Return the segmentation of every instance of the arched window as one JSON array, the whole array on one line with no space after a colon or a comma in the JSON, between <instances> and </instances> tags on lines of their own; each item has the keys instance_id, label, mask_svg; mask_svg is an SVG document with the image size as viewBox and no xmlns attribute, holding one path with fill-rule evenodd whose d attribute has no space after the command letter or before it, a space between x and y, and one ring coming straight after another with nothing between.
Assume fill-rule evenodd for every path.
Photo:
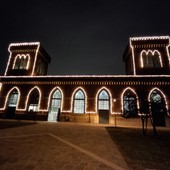
<instances>
[{"instance_id":1,"label":"arched window","mask_svg":"<svg viewBox=\"0 0 170 170\"><path fill-rule=\"evenodd\" d=\"M18 103L18 92L19 91L16 90L12 91L12 92L9 97L8 103L8 107L16 107Z\"/></svg>"},{"instance_id":2,"label":"arched window","mask_svg":"<svg viewBox=\"0 0 170 170\"><path fill-rule=\"evenodd\" d=\"M25 54L27 55L23 54L21 55L17 55L15 58L14 62L13 69L28 69L29 61L30 57L29 54Z\"/></svg>"},{"instance_id":3,"label":"arched window","mask_svg":"<svg viewBox=\"0 0 170 170\"><path fill-rule=\"evenodd\" d=\"M78 90L75 94L74 99L74 113L85 113L85 96L82 90Z\"/></svg>"},{"instance_id":4,"label":"arched window","mask_svg":"<svg viewBox=\"0 0 170 170\"><path fill-rule=\"evenodd\" d=\"M62 97L61 92L57 89L53 94L51 101L50 112L58 112L58 109L62 108L61 107L61 103Z\"/></svg>"},{"instance_id":5,"label":"arched window","mask_svg":"<svg viewBox=\"0 0 170 170\"><path fill-rule=\"evenodd\" d=\"M150 107L152 114L153 121L154 125L159 126L165 126L165 116L167 113L167 111L165 99L163 95L163 93L160 93L162 92L156 89L154 89L150 94Z\"/></svg>"},{"instance_id":6,"label":"arched window","mask_svg":"<svg viewBox=\"0 0 170 170\"><path fill-rule=\"evenodd\" d=\"M99 93L98 100L98 109L101 110L109 110L109 97L108 93L104 90L103 90Z\"/></svg>"},{"instance_id":7,"label":"arched window","mask_svg":"<svg viewBox=\"0 0 170 170\"><path fill-rule=\"evenodd\" d=\"M34 92L31 92L29 99L28 111L35 112L39 111L38 110L39 98L39 93L35 90L32 91Z\"/></svg>"},{"instance_id":8,"label":"arched window","mask_svg":"<svg viewBox=\"0 0 170 170\"><path fill-rule=\"evenodd\" d=\"M130 90L128 90L124 93L123 98L123 116L127 118L130 117L134 117L138 115L137 102L137 98L135 94Z\"/></svg>"},{"instance_id":9,"label":"arched window","mask_svg":"<svg viewBox=\"0 0 170 170\"><path fill-rule=\"evenodd\" d=\"M157 50L151 51L152 50L145 51L145 50L141 52L141 66L145 68L157 68L162 67L162 59L160 54Z\"/></svg>"}]
</instances>

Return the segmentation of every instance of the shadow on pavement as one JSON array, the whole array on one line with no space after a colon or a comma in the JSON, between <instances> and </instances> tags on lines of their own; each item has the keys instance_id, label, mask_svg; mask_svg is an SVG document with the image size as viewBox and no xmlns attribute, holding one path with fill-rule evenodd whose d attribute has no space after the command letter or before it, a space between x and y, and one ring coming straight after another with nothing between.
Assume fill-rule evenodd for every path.
<instances>
[{"instance_id":1,"label":"shadow on pavement","mask_svg":"<svg viewBox=\"0 0 170 170\"><path fill-rule=\"evenodd\" d=\"M138 170L149 169L158 169L160 170L169 169L170 165L169 157L170 149L170 130L166 130L160 129L158 131L158 135L154 137L153 131L152 129L148 129L146 136L142 134L142 129L138 128L138 129L134 128L130 128L110 127L106 127L106 129L111 138L117 146L122 155L130 167L135 170L138 169Z\"/></svg>"},{"instance_id":2,"label":"shadow on pavement","mask_svg":"<svg viewBox=\"0 0 170 170\"><path fill-rule=\"evenodd\" d=\"M1 119L0 122L0 129L4 129L17 127L26 126L38 124L35 122L33 122L29 121L31 122L26 121L22 121L12 120L5 120Z\"/></svg>"}]
</instances>

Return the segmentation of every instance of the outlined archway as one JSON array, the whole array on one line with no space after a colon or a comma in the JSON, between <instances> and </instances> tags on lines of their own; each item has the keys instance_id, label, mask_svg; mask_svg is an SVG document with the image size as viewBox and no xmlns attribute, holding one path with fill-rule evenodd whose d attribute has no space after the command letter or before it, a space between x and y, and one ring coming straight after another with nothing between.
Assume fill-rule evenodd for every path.
<instances>
[{"instance_id":1,"label":"outlined archway","mask_svg":"<svg viewBox=\"0 0 170 170\"><path fill-rule=\"evenodd\" d=\"M30 112L38 112L40 107L41 97L41 93L40 89L36 86L30 90L27 96L26 105L27 110Z\"/></svg>"},{"instance_id":2,"label":"outlined archway","mask_svg":"<svg viewBox=\"0 0 170 170\"><path fill-rule=\"evenodd\" d=\"M73 113L78 113L82 114L85 113L85 106L86 108L85 104L86 106L85 99L85 95L82 89L78 89L75 93L74 96L73 109Z\"/></svg>"},{"instance_id":3,"label":"outlined archway","mask_svg":"<svg viewBox=\"0 0 170 170\"><path fill-rule=\"evenodd\" d=\"M150 92L148 96L148 100L150 104L150 108L152 115L153 121L155 126L165 126L165 117L168 113L168 106L165 94L159 89L157 88L153 88Z\"/></svg>"},{"instance_id":4,"label":"outlined archway","mask_svg":"<svg viewBox=\"0 0 170 170\"><path fill-rule=\"evenodd\" d=\"M132 117L136 117L138 115L139 105L138 97L136 93L132 88L128 87L122 92L121 98L121 102L122 108L123 117L128 118Z\"/></svg>"},{"instance_id":5,"label":"outlined archway","mask_svg":"<svg viewBox=\"0 0 170 170\"><path fill-rule=\"evenodd\" d=\"M112 106L111 108L112 104L111 99L112 99L110 91L107 88L103 87L97 92L96 98L97 102L96 103L97 107L96 109L99 115L99 123L103 123L108 124L109 122L110 113L112 112L112 108L111 110Z\"/></svg>"},{"instance_id":6,"label":"outlined archway","mask_svg":"<svg viewBox=\"0 0 170 170\"><path fill-rule=\"evenodd\" d=\"M145 51L147 50L142 50L140 54L141 67L143 68L147 67L145 68L156 68L163 67L161 55L159 51L157 50L149 50Z\"/></svg>"},{"instance_id":7,"label":"outlined archway","mask_svg":"<svg viewBox=\"0 0 170 170\"><path fill-rule=\"evenodd\" d=\"M50 93L49 97L48 106L48 121L59 121L60 119L60 112L62 107L63 95L63 94L60 88L59 87L55 87Z\"/></svg>"},{"instance_id":8,"label":"outlined archway","mask_svg":"<svg viewBox=\"0 0 170 170\"><path fill-rule=\"evenodd\" d=\"M5 106L6 110L6 116L4 117L9 118L13 118L15 117L15 113L18 107L18 105L20 97L20 89L19 91L18 87L13 87L8 93L6 99L4 108Z\"/></svg>"}]
</instances>

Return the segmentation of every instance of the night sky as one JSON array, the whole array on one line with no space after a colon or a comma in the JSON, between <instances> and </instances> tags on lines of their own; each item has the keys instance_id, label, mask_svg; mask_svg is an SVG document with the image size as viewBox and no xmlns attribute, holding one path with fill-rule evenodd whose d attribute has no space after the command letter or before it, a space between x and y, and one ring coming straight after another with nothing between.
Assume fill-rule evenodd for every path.
<instances>
[{"instance_id":1,"label":"night sky","mask_svg":"<svg viewBox=\"0 0 170 170\"><path fill-rule=\"evenodd\" d=\"M53 62L49 65L48 74L63 75L85 74L92 75L96 74L103 75L110 75L125 74L124 64L122 58L122 56L128 42L129 37L136 36L170 35L170 0L104 0L0 0L0 71L0 75L3 75L9 55L7 48L10 43L19 42L28 42L39 41L51 57Z\"/></svg>"}]
</instances>

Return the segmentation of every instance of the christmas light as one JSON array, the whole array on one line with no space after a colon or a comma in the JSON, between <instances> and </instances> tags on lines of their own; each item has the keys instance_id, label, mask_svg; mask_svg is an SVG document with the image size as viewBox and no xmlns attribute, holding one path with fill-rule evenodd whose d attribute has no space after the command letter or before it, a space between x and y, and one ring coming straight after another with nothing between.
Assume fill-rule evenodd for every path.
<instances>
[{"instance_id":1,"label":"christmas light","mask_svg":"<svg viewBox=\"0 0 170 170\"><path fill-rule=\"evenodd\" d=\"M151 94L154 92L152 91L157 91L162 95L165 102L165 106L167 110L167 114L169 115L169 110L167 100L165 94L158 88L156 87L151 90L150 91L150 92L148 96L148 101L151 102Z\"/></svg>"},{"instance_id":2,"label":"christmas light","mask_svg":"<svg viewBox=\"0 0 170 170\"><path fill-rule=\"evenodd\" d=\"M110 108L109 109L112 114L112 102L111 98L112 100L112 95L110 91L108 91L110 90L105 87L101 87L96 94L96 98L95 107L95 111L97 114L98 110L98 97L101 91L104 91L102 90L106 91L109 96L109 102Z\"/></svg>"},{"instance_id":3,"label":"christmas light","mask_svg":"<svg viewBox=\"0 0 170 170\"><path fill-rule=\"evenodd\" d=\"M30 59L30 55L28 54L19 54L15 57L14 62L12 68L13 69L15 69L16 62L18 58L21 60L23 56L24 60L27 60L27 63L25 69L28 69L29 67Z\"/></svg>"},{"instance_id":4,"label":"christmas light","mask_svg":"<svg viewBox=\"0 0 170 170\"><path fill-rule=\"evenodd\" d=\"M11 47L16 46L28 46L37 45L38 46L36 50L35 60L33 65L33 69L31 75L32 76L33 76L36 62L39 49L40 45L40 42L27 42L23 43L11 43L8 48L9 53L10 53L7 65L4 76L8 75L7 74L8 68L9 70L9 65L11 61L12 54ZM29 66L29 63L28 64Z\"/></svg>"},{"instance_id":5,"label":"christmas light","mask_svg":"<svg viewBox=\"0 0 170 170\"><path fill-rule=\"evenodd\" d=\"M63 92L60 88L61 87L56 86L58 87L53 88L49 95L48 100L48 104L46 112L47 110L48 112L50 105L50 104L52 97L53 93L57 90L59 90L61 93L61 97L62 95L61 100L61 112L63 109L63 99L64 101L63 95L64 97Z\"/></svg>"},{"instance_id":6,"label":"christmas light","mask_svg":"<svg viewBox=\"0 0 170 170\"><path fill-rule=\"evenodd\" d=\"M29 92L26 98L25 104L25 108L23 109L16 109L19 111L26 111L28 106L28 102L30 97L31 92L36 89L37 89L39 94L38 107L38 111L45 111L47 110L42 110L40 109L41 99L42 93L41 95L41 90L36 86L32 88Z\"/></svg>"},{"instance_id":7,"label":"christmas light","mask_svg":"<svg viewBox=\"0 0 170 170\"><path fill-rule=\"evenodd\" d=\"M138 96L135 91L135 90L129 87L128 87L124 89L121 95L121 108L122 112L124 109L124 105L123 102L124 104L124 99L123 98L126 91L131 91L136 97L137 107L138 111L140 106L139 105L139 101Z\"/></svg>"},{"instance_id":8,"label":"christmas light","mask_svg":"<svg viewBox=\"0 0 170 170\"><path fill-rule=\"evenodd\" d=\"M0 110L5 110L6 109L9 98L10 94L14 91L16 90L18 94L18 99L16 107L16 109L18 109L18 105L20 100L20 92L19 88L15 86L16 87L14 87L10 90L6 96L6 97L5 101L4 106L3 108L0 108Z\"/></svg>"},{"instance_id":9,"label":"christmas light","mask_svg":"<svg viewBox=\"0 0 170 170\"><path fill-rule=\"evenodd\" d=\"M161 55L159 51L157 50L149 50L145 51L147 50L142 50L140 54L141 67L143 68L144 66L143 62L144 64L143 58L143 54L146 54L146 56L151 57L147 55L149 55L149 53L151 53L153 57L156 53L158 54L161 67L163 67Z\"/></svg>"}]
</instances>

